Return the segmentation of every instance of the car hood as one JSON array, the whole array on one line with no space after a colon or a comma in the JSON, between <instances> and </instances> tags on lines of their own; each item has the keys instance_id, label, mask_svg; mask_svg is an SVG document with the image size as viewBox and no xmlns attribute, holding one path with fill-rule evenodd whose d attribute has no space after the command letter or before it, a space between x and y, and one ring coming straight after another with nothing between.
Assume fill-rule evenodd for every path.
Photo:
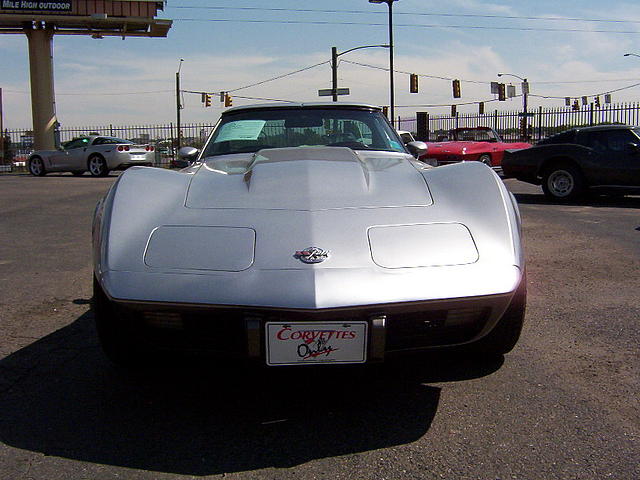
<instances>
[{"instance_id":1,"label":"car hood","mask_svg":"<svg viewBox=\"0 0 640 480\"><path fill-rule=\"evenodd\" d=\"M410 161L411 157L404 153L355 151L344 147L299 147L290 148L265 149L253 154L240 154L211 157L205 159L192 177L186 199L186 207L197 209L223 208L301 210L321 210L343 208L358 208L428 206L433 203L424 177Z\"/></svg>"}]
</instances>

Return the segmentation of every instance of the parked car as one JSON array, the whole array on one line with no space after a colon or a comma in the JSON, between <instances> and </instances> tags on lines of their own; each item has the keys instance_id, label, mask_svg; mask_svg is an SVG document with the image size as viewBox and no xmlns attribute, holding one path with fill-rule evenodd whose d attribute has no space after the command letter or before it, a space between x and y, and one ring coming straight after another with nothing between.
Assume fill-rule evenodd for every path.
<instances>
[{"instance_id":1,"label":"parked car","mask_svg":"<svg viewBox=\"0 0 640 480\"><path fill-rule=\"evenodd\" d=\"M511 177L537 185L541 185L545 195L555 200L568 200L576 198L588 190L600 191L604 193L627 194L640 193L640 127L617 125L606 125L571 129L550 137L539 142L530 149L507 153L503 161L503 172L505 177Z\"/></svg>"},{"instance_id":2,"label":"parked car","mask_svg":"<svg viewBox=\"0 0 640 480\"><path fill-rule=\"evenodd\" d=\"M112 170L121 170L134 165L143 165L148 166L153 165L155 158L154 146L148 145L137 145L128 140L106 136L83 136L63 143L61 150L37 151L31 154L28 159L28 168L30 173L35 176L43 176L50 172L71 172L75 175L81 175L88 170L94 177L105 176Z\"/></svg>"},{"instance_id":3,"label":"parked car","mask_svg":"<svg viewBox=\"0 0 640 480\"><path fill-rule=\"evenodd\" d=\"M530 147L531 143L519 142L504 142L495 130L489 127L470 127L452 129L447 136L439 138L437 142L427 142L428 150L424 157L439 165L469 161L478 161L492 167L500 167L505 149L525 149Z\"/></svg>"},{"instance_id":4,"label":"parked car","mask_svg":"<svg viewBox=\"0 0 640 480\"><path fill-rule=\"evenodd\" d=\"M167 348L204 351L228 358L253 358L270 365L340 364L377 362L394 353L464 345L492 355L509 352L517 342L524 319L526 288L517 204L493 171L475 162L434 168L416 160L425 147L420 141L405 145L377 106L337 103L266 105L227 109L201 151L183 146L182 157L195 157L196 163L182 171L133 167L122 174L96 208L93 227L94 255L94 310L101 347L114 362L129 365Z\"/></svg>"}]
</instances>

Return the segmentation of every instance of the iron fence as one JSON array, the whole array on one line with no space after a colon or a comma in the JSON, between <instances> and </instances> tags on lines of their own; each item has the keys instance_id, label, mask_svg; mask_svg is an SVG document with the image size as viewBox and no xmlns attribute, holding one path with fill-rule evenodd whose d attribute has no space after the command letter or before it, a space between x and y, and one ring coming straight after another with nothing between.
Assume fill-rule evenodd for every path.
<instances>
[{"instance_id":1,"label":"iron fence","mask_svg":"<svg viewBox=\"0 0 640 480\"><path fill-rule=\"evenodd\" d=\"M535 142L570 128L606 124L619 124L636 125L640 124L640 103L606 104L599 107L592 103L575 110L571 107L553 108L545 108L541 107L529 112L525 118L522 111L497 111L482 114L460 113L453 115L426 115L427 135L420 135L427 141L437 141L438 137L447 136L451 129L462 127L472 127L485 126L494 128L506 141L526 141ZM401 120L402 129L410 130L417 133L417 123L412 119Z\"/></svg>"},{"instance_id":2,"label":"iron fence","mask_svg":"<svg viewBox=\"0 0 640 480\"><path fill-rule=\"evenodd\" d=\"M571 107L555 108L539 108L528 113L526 117L519 111L495 111L483 114L463 113L459 112L455 115L435 115L425 114L426 132L418 132L418 122L416 118L397 118L398 129L412 132L423 140L436 141L440 137L448 135L449 130L460 127L488 126L493 128L507 141L527 140L533 142L573 127L603 124L621 124L636 125L640 124L640 103L608 104L597 106L592 103L575 110ZM59 133L61 142L83 135L106 135L124 138L135 142L154 145L156 153L155 166L168 167L176 155L177 131L174 123L159 125L118 126L110 125L69 128L60 128ZM25 129L5 130L3 145L10 146L0 153L0 170L25 170L25 163L33 148L33 131ZM181 125L182 144L201 148L215 124L209 123L190 123ZM523 127L526 123L526 134Z\"/></svg>"},{"instance_id":3,"label":"iron fence","mask_svg":"<svg viewBox=\"0 0 640 480\"><path fill-rule=\"evenodd\" d=\"M60 141L64 142L83 135L102 135L123 138L137 143L154 145L156 154L155 166L168 167L176 156L177 136L177 130L173 123L161 125L147 125L117 126L111 125L63 128L59 130ZM27 169L25 163L28 157L33 151L33 131L26 129L15 129L13 130L5 130L5 138L8 142L9 147L0 163L13 164L13 171L19 171ZM215 124L205 123L181 124L181 144L199 148L203 146L205 141Z\"/></svg>"}]
</instances>

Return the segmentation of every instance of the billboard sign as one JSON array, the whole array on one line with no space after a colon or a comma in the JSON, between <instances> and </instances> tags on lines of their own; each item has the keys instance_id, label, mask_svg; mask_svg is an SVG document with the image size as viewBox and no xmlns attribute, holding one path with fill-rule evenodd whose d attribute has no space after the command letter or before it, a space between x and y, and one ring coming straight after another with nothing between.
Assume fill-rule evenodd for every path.
<instances>
[{"instance_id":1,"label":"billboard sign","mask_svg":"<svg viewBox=\"0 0 640 480\"><path fill-rule=\"evenodd\" d=\"M72 0L54 0L50 1L36 0L0 0L0 10L9 10L16 13L23 12L50 13L71 12L73 4Z\"/></svg>"}]
</instances>

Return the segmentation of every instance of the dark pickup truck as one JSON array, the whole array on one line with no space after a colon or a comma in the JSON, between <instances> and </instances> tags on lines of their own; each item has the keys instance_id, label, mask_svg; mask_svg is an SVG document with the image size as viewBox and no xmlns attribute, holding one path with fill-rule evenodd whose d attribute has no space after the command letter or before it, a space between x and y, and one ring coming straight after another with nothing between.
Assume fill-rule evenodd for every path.
<instances>
[{"instance_id":1,"label":"dark pickup truck","mask_svg":"<svg viewBox=\"0 0 640 480\"><path fill-rule=\"evenodd\" d=\"M621 195L630 194L640 194L640 127L621 125L608 125L571 129L545 139L527 150L506 151L502 163L503 173L505 178L514 178L537 185L541 185L546 196L559 201L574 199L589 190L595 190L605 193Z\"/></svg>"}]
</instances>

